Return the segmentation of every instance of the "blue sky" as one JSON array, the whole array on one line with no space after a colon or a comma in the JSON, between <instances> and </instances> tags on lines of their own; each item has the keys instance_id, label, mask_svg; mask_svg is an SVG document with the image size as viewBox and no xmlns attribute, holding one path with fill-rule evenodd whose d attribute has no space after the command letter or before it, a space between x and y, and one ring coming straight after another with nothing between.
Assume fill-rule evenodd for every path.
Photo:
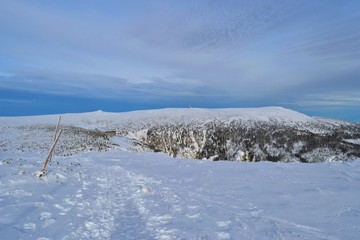
<instances>
[{"instance_id":1,"label":"blue sky","mask_svg":"<svg viewBox=\"0 0 360 240\"><path fill-rule=\"evenodd\" d=\"M313 115L360 121L360 1L326 0L309 1L289 0L240 0L214 1L210 0L184 1L180 0L126 1L102 1L68 0L56 1L34 0L0 0L0 115L26 115L104 110L117 112L141 109L173 107L186 107L190 104L195 107L241 107L282 106Z\"/></svg>"}]
</instances>

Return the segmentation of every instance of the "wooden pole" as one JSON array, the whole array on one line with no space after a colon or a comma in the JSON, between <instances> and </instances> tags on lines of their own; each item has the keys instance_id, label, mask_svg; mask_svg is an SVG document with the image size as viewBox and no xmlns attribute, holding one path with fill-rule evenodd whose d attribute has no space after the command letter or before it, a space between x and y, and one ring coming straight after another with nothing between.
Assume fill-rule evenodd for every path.
<instances>
[{"instance_id":1,"label":"wooden pole","mask_svg":"<svg viewBox=\"0 0 360 240\"><path fill-rule=\"evenodd\" d=\"M53 141L57 140L56 139L56 138L58 131L61 119L61 116L59 116L59 117L55 131Z\"/></svg>"},{"instance_id":2,"label":"wooden pole","mask_svg":"<svg viewBox=\"0 0 360 240\"><path fill-rule=\"evenodd\" d=\"M53 142L55 142L59 128L61 119L61 116L59 116L59 117L56 128L54 134ZM50 163L52 159L52 156L55 155L55 150L56 152L55 148L52 154L51 154L48 162Z\"/></svg>"},{"instance_id":3,"label":"wooden pole","mask_svg":"<svg viewBox=\"0 0 360 240\"><path fill-rule=\"evenodd\" d=\"M58 141L62 132L62 131L61 129L49 152L44 164L42 170L41 170L44 174L44 172L49 161L53 152ZM39 175L42 176L42 175L43 174Z\"/></svg>"}]
</instances>

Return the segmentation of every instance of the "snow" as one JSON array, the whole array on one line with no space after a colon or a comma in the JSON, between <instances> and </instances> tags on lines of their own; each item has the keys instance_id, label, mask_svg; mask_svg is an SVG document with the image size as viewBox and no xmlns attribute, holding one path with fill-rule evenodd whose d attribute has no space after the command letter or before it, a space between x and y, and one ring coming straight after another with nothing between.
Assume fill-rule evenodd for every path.
<instances>
[{"instance_id":1,"label":"snow","mask_svg":"<svg viewBox=\"0 0 360 240\"><path fill-rule=\"evenodd\" d=\"M360 139L344 139L345 142L348 142L353 144L360 145Z\"/></svg>"},{"instance_id":2,"label":"snow","mask_svg":"<svg viewBox=\"0 0 360 240\"><path fill-rule=\"evenodd\" d=\"M44 126L55 126L58 116L0 117L0 146L7 149L0 152L0 239L163 239L358 239L360 232L360 160L311 164L262 162L252 163L221 161L208 161L172 158L162 153L143 152L145 146L137 145L128 138L136 135L110 138L115 147L105 152L91 152L81 151L69 156L55 156L49 165L45 177L37 177L47 154L41 147L53 138L53 132L44 130ZM283 108L264 108L260 109L216 109L171 109L122 113L108 113L100 111L92 113L62 115L63 125L106 130L125 125L130 128L146 127L159 121L163 123L174 121L199 122L208 119L220 118L225 121L256 118L268 121L286 121L293 123L318 121L304 115ZM30 143L20 150L14 147L21 137ZM63 140L71 140L70 131L64 131Z\"/></svg>"},{"instance_id":3,"label":"snow","mask_svg":"<svg viewBox=\"0 0 360 240\"><path fill-rule=\"evenodd\" d=\"M295 111L279 107L264 107L260 108L237 108L215 109L189 108L174 108L151 110L147 110L118 113L112 113L100 111L77 114L63 114L62 124L71 125L93 129L99 129L103 130L116 126L138 127L138 125L144 126L148 125L174 123L178 122L187 124L194 123L203 123L209 120L218 120L230 122L235 120L252 121L256 120L261 121L270 121L285 122L290 124L295 123L318 122L315 119ZM42 115L44 116L8 117L0 117L0 125L11 123L12 126L17 125L52 124L57 122L58 115Z\"/></svg>"},{"instance_id":4,"label":"snow","mask_svg":"<svg viewBox=\"0 0 360 240\"><path fill-rule=\"evenodd\" d=\"M139 153L117 150L106 152L84 153L69 157L55 157L59 164L51 163L47 176L40 179L35 175L42 165L42 157L38 154L21 153L9 155L1 153L0 180L0 235L5 239L209 239L356 239L360 233L360 205L358 199L360 192L360 161L338 162L329 162L316 164L280 163L261 162L257 163L219 162L180 159L172 158L160 153Z\"/></svg>"}]
</instances>

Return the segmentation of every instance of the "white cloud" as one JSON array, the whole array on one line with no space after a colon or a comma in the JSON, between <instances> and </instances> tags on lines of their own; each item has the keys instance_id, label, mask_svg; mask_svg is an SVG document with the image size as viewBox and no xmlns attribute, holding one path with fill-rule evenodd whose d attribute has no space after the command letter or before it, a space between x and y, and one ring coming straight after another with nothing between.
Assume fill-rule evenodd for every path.
<instances>
[{"instance_id":1,"label":"white cloud","mask_svg":"<svg viewBox=\"0 0 360 240\"><path fill-rule=\"evenodd\" d=\"M81 7L76 3L68 4L51 3L41 4L30 1L9 1L5 0L0 3L1 12L0 19L1 42L0 51L1 72L7 72L16 77L1 77L0 84L1 88L43 92L49 94L77 95L104 98L115 98L120 95L129 97L149 95L154 96L173 96L177 97L202 96L226 97L240 100L245 99L272 99L291 94L285 91L291 90L293 95L305 95L307 90L294 88L302 84L310 88L315 83L336 76L340 90L343 73L359 68L359 62L356 54L360 52L358 28L359 14L344 4L337 6L333 3L305 3L301 1L187 1L170 2L158 1L135 3L131 1L110 1L106 3L94 3ZM307 96L299 105L350 104L359 102L342 98L332 98Z\"/></svg>"},{"instance_id":2,"label":"white cloud","mask_svg":"<svg viewBox=\"0 0 360 240\"><path fill-rule=\"evenodd\" d=\"M295 104L299 106L306 107L337 107L356 106L360 106L360 93L358 92L333 92L335 93L321 94L314 94L308 95L302 100L296 102Z\"/></svg>"}]
</instances>

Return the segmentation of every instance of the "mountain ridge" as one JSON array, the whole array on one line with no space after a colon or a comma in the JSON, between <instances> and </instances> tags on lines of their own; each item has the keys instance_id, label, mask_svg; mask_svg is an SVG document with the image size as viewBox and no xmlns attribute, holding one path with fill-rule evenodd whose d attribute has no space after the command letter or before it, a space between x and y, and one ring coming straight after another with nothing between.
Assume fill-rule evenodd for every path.
<instances>
[{"instance_id":1,"label":"mountain ridge","mask_svg":"<svg viewBox=\"0 0 360 240\"><path fill-rule=\"evenodd\" d=\"M172 108L153 110L147 110L119 113L113 113L100 111L76 114L62 114L62 122L65 138L59 152L65 155L68 150L72 154L84 151L100 151L116 147L105 133L107 131L116 131L117 135L132 141L134 145L141 146L140 151L149 148L153 151L159 151L164 152L174 157L200 159L242 161L264 161L303 162L317 162L352 159L360 157L360 147L357 143L360 138L360 124L340 120L311 117L286 108L278 107L256 108L207 109L195 108ZM0 145L0 149L9 148L7 142L21 145L16 149L33 148L26 141L35 142L36 149L40 150L42 142L27 136L32 133L42 139L42 135L52 131L59 115L46 115L44 116L18 117L0 117L1 131L4 139ZM14 133L19 135L16 139L9 140ZM17 139L23 143L19 144L14 141ZM20 140L25 136L27 140Z\"/></svg>"}]
</instances>

